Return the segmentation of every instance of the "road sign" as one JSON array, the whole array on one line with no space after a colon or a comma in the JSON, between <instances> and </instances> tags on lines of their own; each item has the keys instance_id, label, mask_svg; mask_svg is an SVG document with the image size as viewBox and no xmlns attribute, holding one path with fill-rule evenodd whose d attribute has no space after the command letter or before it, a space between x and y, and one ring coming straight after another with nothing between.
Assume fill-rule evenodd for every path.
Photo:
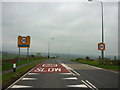
<instances>
[{"instance_id":1,"label":"road sign","mask_svg":"<svg viewBox=\"0 0 120 90\"><path fill-rule=\"evenodd\" d=\"M21 48L29 48L30 46L30 36L19 36L18 39L18 47Z\"/></svg>"},{"instance_id":2,"label":"road sign","mask_svg":"<svg viewBox=\"0 0 120 90\"><path fill-rule=\"evenodd\" d=\"M105 50L105 43L98 43L98 50Z\"/></svg>"}]
</instances>

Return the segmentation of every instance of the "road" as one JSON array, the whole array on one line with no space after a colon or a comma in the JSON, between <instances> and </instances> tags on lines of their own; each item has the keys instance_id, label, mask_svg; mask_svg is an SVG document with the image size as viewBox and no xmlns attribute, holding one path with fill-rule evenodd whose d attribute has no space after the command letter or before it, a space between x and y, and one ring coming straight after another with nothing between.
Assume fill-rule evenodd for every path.
<instances>
[{"instance_id":1,"label":"road","mask_svg":"<svg viewBox=\"0 0 120 90\"><path fill-rule=\"evenodd\" d=\"M113 72L99 68L93 66L82 64L76 62L68 61L70 60L58 59L50 59L41 63L34 68L32 69L18 80L8 87L8 89L11 88L88 88L92 90L98 90L102 88L118 88L118 73Z\"/></svg>"}]
</instances>

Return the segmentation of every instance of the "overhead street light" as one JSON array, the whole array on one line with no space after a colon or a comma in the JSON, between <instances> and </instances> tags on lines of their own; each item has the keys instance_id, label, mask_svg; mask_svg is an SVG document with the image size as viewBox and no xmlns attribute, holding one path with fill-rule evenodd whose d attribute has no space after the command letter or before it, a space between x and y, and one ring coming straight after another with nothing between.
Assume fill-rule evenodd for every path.
<instances>
[{"instance_id":1,"label":"overhead street light","mask_svg":"<svg viewBox=\"0 0 120 90\"><path fill-rule=\"evenodd\" d=\"M101 20L102 20L101 24L102 30L101 31L102 37L101 40L102 38L102 43L104 43L104 31L103 18L103 5L102 1L100 1L101 5ZM101 57L102 61L101 64L104 64L104 60L103 62L104 58L104 50L101 50ZM87 1L92 2L94 0L89 0Z\"/></svg>"},{"instance_id":2,"label":"overhead street light","mask_svg":"<svg viewBox=\"0 0 120 90\"><path fill-rule=\"evenodd\" d=\"M70 49L73 47L69 47L68 50L68 58L69 60Z\"/></svg>"},{"instance_id":3,"label":"overhead street light","mask_svg":"<svg viewBox=\"0 0 120 90\"><path fill-rule=\"evenodd\" d=\"M55 38L49 38L48 45L48 58L50 58L50 40L53 40Z\"/></svg>"}]
</instances>

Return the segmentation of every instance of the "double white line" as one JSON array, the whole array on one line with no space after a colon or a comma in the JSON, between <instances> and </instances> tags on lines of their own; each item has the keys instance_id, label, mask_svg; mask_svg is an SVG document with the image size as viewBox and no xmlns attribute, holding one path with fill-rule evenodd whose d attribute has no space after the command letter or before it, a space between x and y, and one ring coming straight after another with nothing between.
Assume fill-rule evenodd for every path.
<instances>
[{"instance_id":1,"label":"double white line","mask_svg":"<svg viewBox=\"0 0 120 90\"><path fill-rule=\"evenodd\" d=\"M87 80L83 81L84 80L81 80L85 85L93 90L100 90L93 85Z\"/></svg>"},{"instance_id":2,"label":"double white line","mask_svg":"<svg viewBox=\"0 0 120 90\"><path fill-rule=\"evenodd\" d=\"M58 61L58 63L59 63L64 67L71 73L74 75L80 76L81 75L74 70L66 65L61 61ZM74 73L73 74L73 72L74 72Z\"/></svg>"}]
</instances>

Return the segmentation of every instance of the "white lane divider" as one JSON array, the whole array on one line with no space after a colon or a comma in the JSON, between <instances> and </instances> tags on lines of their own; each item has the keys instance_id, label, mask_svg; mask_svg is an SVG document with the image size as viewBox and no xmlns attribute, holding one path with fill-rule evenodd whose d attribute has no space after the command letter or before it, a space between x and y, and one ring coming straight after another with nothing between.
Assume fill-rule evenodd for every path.
<instances>
[{"instance_id":1,"label":"white lane divider","mask_svg":"<svg viewBox=\"0 0 120 90\"><path fill-rule=\"evenodd\" d=\"M79 84L81 85L67 85L67 87L72 87L83 88L87 88L87 86L83 84Z\"/></svg>"},{"instance_id":2,"label":"white lane divider","mask_svg":"<svg viewBox=\"0 0 120 90\"><path fill-rule=\"evenodd\" d=\"M34 86L29 86L19 85L15 85L12 87L10 88L32 88Z\"/></svg>"},{"instance_id":3,"label":"white lane divider","mask_svg":"<svg viewBox=\"0 0 120 90\"><path fill-rule=\"evenodd\" d=\"M68 78L63 78L61 79L68 80L77 80L77 78L75 77L70 77Z\"/></svg>"},{"instance_id":4,"label":"white lane divider","mask_svg":"<svg viewBox=\"0 0 120 90\"><path fill-rule=\"evenodd\" d=\"M22 78L22 80L38 80L35 78Z\"/></svg>"}]
</instances>

